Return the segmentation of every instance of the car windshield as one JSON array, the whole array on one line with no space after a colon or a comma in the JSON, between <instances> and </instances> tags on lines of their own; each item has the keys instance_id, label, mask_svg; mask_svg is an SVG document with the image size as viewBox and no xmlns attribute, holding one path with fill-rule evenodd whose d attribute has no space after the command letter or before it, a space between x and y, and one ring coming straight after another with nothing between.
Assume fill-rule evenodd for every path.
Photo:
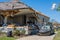
<instances>
[{"instance_id":1,"label":"car windshield","mask_svg":"<svg viewBox=\"0 0 60 40\"><path fill-rule=\"evenodd\" d=\"M50 30L50 26L43 26L42 29L45 29Z\"/></svg>"}]
</instances>

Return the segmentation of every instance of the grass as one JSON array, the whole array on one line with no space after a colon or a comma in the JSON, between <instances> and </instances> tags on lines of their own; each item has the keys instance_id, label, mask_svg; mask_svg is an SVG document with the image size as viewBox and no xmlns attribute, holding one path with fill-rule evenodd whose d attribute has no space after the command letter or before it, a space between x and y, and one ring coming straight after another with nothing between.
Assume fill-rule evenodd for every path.
<instances>
[{"instance_id":1,"label":"grass","mask_svg":"<svg viewBox=\"0 0 60 40\"><path fill-rule=\"evenodd\" d=\"M0 37L0 40L15 40L15 38L11 37Z\"/></svg>"},{"instance_id":2,"label":"grass","mask_svg":"<svg viewBox=\"0 0 60 40\"><path fill-rule=\"evenodd\" d=\"M59 30L55 32L58 32L54 38L53 40L60 40L60 30Z\"/></svg>"}]
</instances>

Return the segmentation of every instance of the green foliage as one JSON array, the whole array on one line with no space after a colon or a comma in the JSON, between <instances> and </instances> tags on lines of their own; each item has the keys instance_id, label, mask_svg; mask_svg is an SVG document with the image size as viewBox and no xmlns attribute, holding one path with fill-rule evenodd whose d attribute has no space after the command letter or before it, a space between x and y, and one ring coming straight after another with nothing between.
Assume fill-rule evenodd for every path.
<instances>
[{"instance_id":1,"label":"green foliage","mask_svg":"<svg viewBox=\"0 0 60 40\"><path fill-rule=\"evenodd\" d=\"M60 30L59 30L55 32L58 32L54 38L53 40L60 40Z\"/></svg>"},{"instance_id":2,"label":"green foliage","mask_svg":"<svg viewBox=\"0 0 60 40\"><path fill-rule=\"evenodd\" d=\"M56 10L59 11L60 11L60 4L59 4Z\"/></svg>"},{"instance_id":3,"label":"green foliage","mask_svg":"<svg viewBox=\"0 0 60 40\"><path fill-rule=\"evenodd\" d=\"M13 32L13 36L17 36L24 35L26 31L24 30L14 30Z\"/></svg>"},{"instance_id":4,"label":"green foliage","mask_svg":"<svg viewBox=\"0 0 60 40\"><path fill-rule=\"evenodd\" d=\"M6 33L1 31L0 32L0 36L3 35L1 36L6 35Z\"/></svg>"},{"instance_id":5,"label":"green foliage","mask_svg":"<svg viewBox=\"0 0 60 40\"><path fill-rule=\"evenodd\" d=\"M20 33L20 35L24 35L26 31L25 30L21 30Z\"/></svg>"},{"instance_id":6,"label":"green foliage","mask_svg":"<svg viewBox=\"0 0 60 40\"><path fill-rule=\"evenodd\" d=\"M2 34L1 30L0 33L1 34Z\"/></svg>"},{"instance_id":7,"label":"green foliage","mask_svg":"<svg viewBox=\"0 0 60 40\"><path fill-rule=\"evenodd\" d=\"M58 11L60 11L60 8L55 9Z\"/></svg>"},{"instance_id":8,"label":"green foliage","mask_svg":"<svg viewBox=\"0 0 60 40\"><path fill-rule=\"evenodd\" d=\"M12 36L20 36L20 31L18 30L14 30L12 34L14 35Z\"/></svg>"}]
</instances>

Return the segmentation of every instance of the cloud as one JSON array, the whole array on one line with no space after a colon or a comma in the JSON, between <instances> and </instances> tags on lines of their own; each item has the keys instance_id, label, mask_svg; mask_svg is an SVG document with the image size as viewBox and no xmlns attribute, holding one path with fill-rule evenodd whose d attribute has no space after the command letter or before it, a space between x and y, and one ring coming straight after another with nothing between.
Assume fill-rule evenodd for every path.
<instances>
[{"instance_id":1,"label":"cloud","mask_svg":"<svg viewBox=\"0 0 60 40\"><path fill-rule=\"evenodd\" d=\"M52 6L51 10L52 9L53 11L56 7L56 3L53 3Z\"/></svg>"}]
</instances>

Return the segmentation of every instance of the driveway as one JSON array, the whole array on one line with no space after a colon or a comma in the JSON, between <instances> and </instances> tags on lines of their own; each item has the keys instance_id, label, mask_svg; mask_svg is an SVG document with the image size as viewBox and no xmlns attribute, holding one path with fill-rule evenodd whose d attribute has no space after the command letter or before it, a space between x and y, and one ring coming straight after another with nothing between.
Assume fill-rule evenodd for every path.
<instances>
[{"instance_id":1,"label":"driveway","mask_svg":"<svg viewBox=\"0 0 60 40\"><path fill-rule=\"evenodd\" d=\"M18 39L16 40L53 40L53 39L55 35L49 36L44 36L32 35L33 36L29 36Z\"/></svg>"}]
</instances>

